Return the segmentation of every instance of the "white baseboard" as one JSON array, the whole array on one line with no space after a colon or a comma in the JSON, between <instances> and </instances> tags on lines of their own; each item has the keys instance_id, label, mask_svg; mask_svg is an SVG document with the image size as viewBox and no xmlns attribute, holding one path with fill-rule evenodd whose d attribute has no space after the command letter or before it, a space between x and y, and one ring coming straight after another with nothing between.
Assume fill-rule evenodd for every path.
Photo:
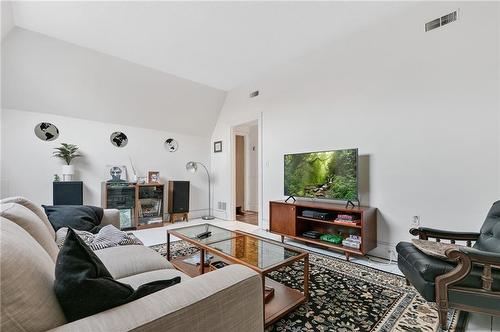
<instances>
[{"instance_id":1,"label":"white baseboard","mask_svg":"<svg viewBox=\"0 0 500 332\"><path fill-rule=\"evenodd\" d=\"M397 259L397 255L395 247L396 247L396 244L386 242L382 241L377 241L377 247L369 252L367 253L372 256L388 259L393 259L391 260L396 261Z\"/></svg>"},{"instance_id":2,"label":"white baseboard","mask_svg":"<svg viewBox=\"0 0 500 332\"><path fill-rule=\"evenodd\" d=\"M213 214L216 218L225 220L229 220L228 219L227 211L221 210L213 210Z\"/></svg>"}]
</instances>

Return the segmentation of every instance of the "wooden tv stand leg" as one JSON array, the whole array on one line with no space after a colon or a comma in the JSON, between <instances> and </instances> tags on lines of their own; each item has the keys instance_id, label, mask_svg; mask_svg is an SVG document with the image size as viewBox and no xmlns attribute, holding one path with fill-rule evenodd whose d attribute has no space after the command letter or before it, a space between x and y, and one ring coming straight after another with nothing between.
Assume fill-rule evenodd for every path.
<instances>
[{"instance_id":1,"label":"wooden tv stand leg","mask_svg":"<svg viewBox=\"0 0 500 332\"><path fill-rule=\"evenodd\" d=\"M187 223L188 219L188 213L174 213L170 214L169 222L172 223L173 223L177 220L186 221ZM181 219L178 219L179 218Z\"/></svg>"},{"instance_id":2,"label":"wooden tv stand leg","mask_svg":"<svg viewBox=\"0 0 500 332\"><path fill-rule=\"evenodd\" d=\"M349 252L345 252L345 256L347 261L350 261L350 253Z\"/></svg>"},{"instance_id":3,"label":"wooden tv stand leg","mask_svg":"<svg viewBox=\"0 0 500 332\"><path fill-rule=\"evenodd\" d=\"M281 242L284 243L284 240L285 238L282 234L281 236Z\"/></svg>"}]
</instances>

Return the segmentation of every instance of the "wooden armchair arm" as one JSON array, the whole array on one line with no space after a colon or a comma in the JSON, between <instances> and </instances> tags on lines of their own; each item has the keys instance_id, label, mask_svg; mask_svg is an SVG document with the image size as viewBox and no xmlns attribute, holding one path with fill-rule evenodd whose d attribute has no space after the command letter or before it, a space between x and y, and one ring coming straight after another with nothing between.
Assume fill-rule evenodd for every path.
<instances>
[{"instance_id":1,"label":"wooden armchair arm","mask_svg":"<svg viewBox=\"0 0 500 332\"><path fill-rule=\"evenodd\" d=\"M456 240L463 241L467 241L467 246L471 246L471 241L476 241L481 233L473 232L459 232L447 231L435 229L424 227L420 227L418 228L414 228L410 229L409 233L415 236L419 236L419 238L424 240L428 240L428 238L435 238L438 242L442 239L451 240L451 243L455 243Z\"/></svg>"},{"instance_id":2,"label":"wooden armchair arm","mask_svg":"<svg viewBox=\"0 0 500 332\"><path fill-rule=\"evenodd\" d=\"M460 248L460 251L466 254L471 260L472 264L492 265L496 265L500 266L500 253L498 253L483 251L473 248Z\"/></svg>"},{"instance_id":3,"label":"wooden armchair arm","mask_svg":"<svg viewBox=\"0 0 500 332\"><path fill-rule=\"evenodd\" d=\"M487 297L500 300L500 293L492 290L493 279L492 274L492 265L496 268L500 263L500 254L482 251L472 248L461 248L459 249L448 249L445 254L449 259L457 262L457 266L452 270L444 274L437 276L435 280L435 286L436 302L438 306L440 323L441 326L444 330L446 326L446 316L449 304L449 290L452 289L456 292L460 292L463 294L481 294ZM475 288L456 285L469 275L474 265L479 265L483 267L483 272L481 277L482 281L482 286ZM493 314L500 314L498 310ZM455 307L458 305L455 302Z\"/></svg>"}]
</instances>

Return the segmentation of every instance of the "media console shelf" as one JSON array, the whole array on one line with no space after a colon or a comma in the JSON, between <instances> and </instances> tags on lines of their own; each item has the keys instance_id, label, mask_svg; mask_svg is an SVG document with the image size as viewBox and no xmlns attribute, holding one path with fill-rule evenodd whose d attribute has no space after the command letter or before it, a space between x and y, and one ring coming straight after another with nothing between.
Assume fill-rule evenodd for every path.
<instances>
[{"instance_id":1,"label":"media console shelf","mask_svg":"<svg viewBox=\"0 0 500 332\"><path fill-rule=\"evenodd\" d=\"M287 203L283 201L270 201L270 231L281 236L282 243L285 237L304 242L344 252L347 260L353 255L364 255L377 246L377 209L370 207L345 207L345 205L312 201L297 201L293 203ZM361 245L359 249L348 247L341 244L336 244L318 239L309 238L301 235L305 232L312 230L327 234L340 234L345 238L351 235L356 235L361 236ZM329 213L334 217L330 220L324 220L301 216L304 210ZM339 215L346 214L352 216L355 221L352 223L334 220Z\"/></svg>"}]
</instances>

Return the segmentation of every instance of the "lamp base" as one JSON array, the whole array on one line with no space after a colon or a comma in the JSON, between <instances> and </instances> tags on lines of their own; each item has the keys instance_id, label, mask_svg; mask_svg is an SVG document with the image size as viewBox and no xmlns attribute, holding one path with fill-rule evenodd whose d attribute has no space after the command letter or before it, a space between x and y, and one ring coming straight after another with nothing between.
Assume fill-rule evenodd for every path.
<instances>
[{"instance_id":1,"label":"lamp base","mask_svg":"<svg viewBox=\"0 0 500 332\"><path fill-rule=\"evenodd\" d=\"M205 215L207 216L202 216L202 220L211 220L215 219L215 217L210 215Z\"/></svg>"}]
</instances>

